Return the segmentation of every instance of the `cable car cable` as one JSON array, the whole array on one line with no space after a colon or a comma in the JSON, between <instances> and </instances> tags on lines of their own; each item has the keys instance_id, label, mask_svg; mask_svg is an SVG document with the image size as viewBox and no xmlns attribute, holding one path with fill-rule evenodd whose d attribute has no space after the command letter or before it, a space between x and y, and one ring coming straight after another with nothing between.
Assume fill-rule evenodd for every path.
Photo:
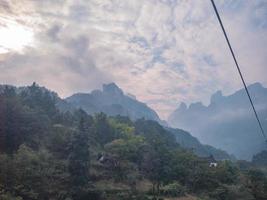
<instances>
[{"instance_id":1,"label":"cable car cable","mask_svg":"<svg viewBox=\"0 0 267 200\"><path fill-rule=\"evenodd\" d=\"M243 77L241 70L239 66L236 58L229 40L224 27L221 19L215 4L214 0L211 0L212 4L218 20L222 29L226 40L229 48L231 52L233 58L237 69L240 76L246 92L253 110L258 123L262 134L267 144L267 137L264 131L263 127L259 118L253 102L250 94L248 90L247 85Z\"/></svg>"}]
</instances>

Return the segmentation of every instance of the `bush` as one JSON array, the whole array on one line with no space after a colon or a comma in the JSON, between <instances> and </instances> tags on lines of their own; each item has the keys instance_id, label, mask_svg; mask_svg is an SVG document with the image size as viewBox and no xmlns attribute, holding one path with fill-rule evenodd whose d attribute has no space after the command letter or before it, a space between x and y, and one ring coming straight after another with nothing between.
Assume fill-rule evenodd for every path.
<instances>
[{"instance_id":1,"label":"bush","mask_svg":"<svg viewBox=\"0 0 267 200\"><path fill-rule=\"evenodd\" d=\"M213 191L209 193L209 195L212 199L221 200L254 200L253 196L251 195L247 189L240 185L230 185L232 186L226 185L222 185Z\"/></svg>"},{"instance_id":2,"label":"bush","mask_svg":"<svg viewBox=\"0 0 267 200\"><path fill-rule=\"evenodd\" d=\"M24 200L20 197L15 197L9 193L4 193L6 194L0 194L0 199L3 200Z\"/></svg>"},{"instance_id":3,"label":"bush","mask_svg":"<svg viewBox=\"0 0 267 200\"><path fill-rule=\"evenodd\" d=\"M165 196L172 197L177 197L184 196L186 191L185 189L186 188L182 186L177 182L176 182L169 184L164 186L164 187L161 188L160 193Z\"/></svg>"},{"instance_id":4,"label":"bush","mask_svg":"<svg viewBox=\"0 0 267 200\"><path fill-rule=\"evenodd\" d=\"M136 193L133 193L129 191L127 192L119 192L116 194L114 199L118 200L116 199L131 200L150 200L152 199L147 196L147 195L139 193L140 194ZM111 199L113 199L112 197Z\"/></svg>"}]
</instances>

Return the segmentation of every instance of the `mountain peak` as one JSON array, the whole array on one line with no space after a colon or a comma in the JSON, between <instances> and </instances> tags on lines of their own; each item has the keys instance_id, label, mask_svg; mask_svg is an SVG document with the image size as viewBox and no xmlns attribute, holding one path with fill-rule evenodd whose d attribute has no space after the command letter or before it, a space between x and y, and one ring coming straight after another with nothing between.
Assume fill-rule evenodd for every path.
<instances>
[{"instance_id":1,"label":"mountain peak","mask_svg":"<svg viewBox=\"0 0 267 200\"><path fill-rule=\"evenodd\" d=\"M254 83L248 86L248 88L254 90L263 89L264 88L261 83L257 82L255 83Z\"/></svg>"},{"instance_id":2,"label":"mountain peak","mask_svg":"<svg viewBox=\"0 0 267 200\"><path fill-rule=\"evenodd\" d=\"M192 110L198 110L204 108L204 104L203 106L202 102L198 102L190 104L189 109Z\"/></svg>"},{"instance_id":3,"label":"mountain peak","mask_svg":"<svg viewBox=\"0 0 267 200\"><path fill-rule=\"evenodd\" d=\"M112 94L123 95L123 93L122 89L121 89L114 83L111 83L107 84L103 84L103 92L105 93Z\"/></svg>"},{"instance_id":4,"label":"mountain peak","mask_svg":"<svg viewBox=\"0 0 267 200\"><path fill-rule=\"evenodd\" d=\"M183 102L182 101L178 109L181 111L185 111L187 109L187 105Z\"/></svg>"},{"instance_id":5,"label":"mountain peak","mask_svg":"<svg viewBox=\"0 0 267 200\"><path fill-rule=\"evenodd\" d=\"M144 103L140 102L130 95L126 93L124 94L123 90L114 83L107 84L103 84L103 90L95 90L88 94L75 94L70 97L66 98L66 101L76 108L81 108L89 114L93 115L101 112L105 113L109 116L118 116L116 115L126 116L133 120L142 119L142 118L156 121L163 124L156 112L150 108Z\"/></svg>"},{"instance_id":6,"label":"mountain peak","mask_svg":"<svg viewBox=\"0 0 267 200\"><path fill-rule=\"evenodd\" d=\"M180 113L174 111L170 116L168 121L170 125L190 131L193 135L198 137L203 142L225 150L234 155L239 159L251 160L252 156L264 148L263 142L261 136L256 132L258 131L255 122L255 120L251 114L250 106L245 89L242 88L228 95L225 95L220 91L215 92L210 99L212 103L206 107L202 107L201 104L191 104L185 112ZM266 125L267 107L267 89L259 83L255 83L247 86L255 106L263 123Z\"/></svg>"},{"instance_id":7,"label":"mountain peak","mask_svg":"<svg viewBox=\"0 0 267 200\"><path fill-rule=\"evenodd\" d=\"M210 103L211 102L212 103L219 102L223 97L222 91L220 90L218 90L218 91L214 93L211 97Z\"/></svg>"}]
</instances>

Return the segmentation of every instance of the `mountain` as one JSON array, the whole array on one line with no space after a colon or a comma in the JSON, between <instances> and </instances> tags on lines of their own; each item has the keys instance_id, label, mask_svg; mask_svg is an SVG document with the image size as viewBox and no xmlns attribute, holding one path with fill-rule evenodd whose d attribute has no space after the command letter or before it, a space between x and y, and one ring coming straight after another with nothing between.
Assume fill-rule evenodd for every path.
<instances>
[{"instance_id":1,"label":"mountain","mask_svg":"<svg viewBox=\"0 0 267 200\"><path fill-rule=\"evenodd\" d=\"M76 108L81 108L89 114L93 115L93 114L102 112L110 116L114 116L118 115L131 117L129 119L136 120L142 118L156 121L162 123L162 122L156 112L143 103L138 101L133 95L126 95L114 82L109 84L104 84L102 90L95 90L90 93L78 93L71 96L65 99L68 103L72 105Z\"/></svg>"},{"instance_id":2,"label":"mountain","mask_svg":"<svg viewBox=\"0 0 267 200\"><path fill-rule=\"evenodd\" d=\"M0 86L0 183L1 189L0 200L14 199L47 200L47 199L106 200L125 199L129 200L176 199L186 198L195 199L233 199L237 200L254 199L266 199L267 194L266 189L267 178L264 173L266 160L266 151L259 154L253 158L253 163L247 162L216 161L212 158L218 154L204 158L197 156L180 146L188 146L203 148L190 134L178 129L168 129L162 126L157 121L141 119L134 121L122 116L109 117L103 113L98 113L93 117L80 109L69 112L61 112L57 107L57 101L62 101L54 92L34 84L27 87ZM207 147L202 153L208 150L213 147ZM180 145L176 141L180 141Z\"/></svg>"},{"instance_id":3,"label":"mountain","mask_svg":"<svg viewBox=\"0 0 267 200\"><path fill-rule=\"evenodd\" d=\"M175 136L176 140L182 148L188 149L195 153L197 155L201 157L209 157L211 154L217 160L236 160L236 159L233 155L229 155L227 152L213 147L209 145L205 145L201 144L199 140L195 137L193 137L190 133L180 129L168 128L166 128L167 130Z\"/></svg>"},{"instance_id":4,"label":"mountain","mask_svg":"<svg viewBox=\"0 0 267 200\"><path fill-rule=\"evenodd\" d=\"M101 112L103 112L109 115L120 115L124 114L128 117L131 117L127 114L131 113L132 119L145 118L150 119L151 123L154 121L158 122L162 122L154 111L148 107L143 103L139 102L131 97L124 95L123 91L114 84L103 85L103 91L96 90L89 94L77 94L70 97L65 100L60 98L57 93L35 83L30 86L17 87L9 85L0 85L0 94L4 93L7 88L14 91L17 95L22 96L23 101L36 109L41 110L40 105L48 108L44 111L50 113L51 117L55 115L56 109L62 113L70 110L72 114L79 108L85 109L90 114L95 114ZM201 157L207 157L213 155L217 160L234 159L225 152L221 150L201 144L197 138L193 137L187 132L180 129L175 129L157 124L157 127L165 134L173 135L177 143L182 147L186 149L191 150L197 155ZM79 106L78 102L81 102L83 106ZM128 112L119 112L124 110ZM72 101L69 99L73 97ZM115 102L119 103L121 104L115 104ZM73 102L74 98L76 101ZM52 107L55 109L50 109Z\"/></svg>"},{"instance_id":5,"label":"mountain","mask_svg":"<svg viewBox=\"0 0 267 200\"><path fill-rule=\"evenodd\" d=\"M237 158L242 159L250 160L254 154L258 153L266 148L265 143L250 105L248 98L244 89L241 89L228 96L223 96L222 92L218 91L211 96L210 103L208 106L204 106L201 102L193 103L187 107L185 103L181 103L178 109L171 114L168 119L168 123L172 126L181 128L187 130L195 136L202 142L227 151L231 154L234 154ZM257 111L261 120L264 129L267 130L267 89L263 87L259 82L248 86L248 89L251 95Z\"/></svg>"},{"instance_id":6,"label":"mountain","mask_svg":"<svg viewBox=\"0 0 267 200\"><path fill-rule=\"evenodd\" d=\"M102 90L95 90L90 93L78 93L71 96L65 99L66 102L76 108L81 108L89 114L93 115L97 113L103 112L109 116L115 116L117 115L126 116L133 120L135 120L143 118L147 120L151 120L159 122L162 125L166 127L166 122L162 121L159 117L156 112L143 103L138 101L133 95L125 94L114 82L109 84L104 84ZM203 145L195 138L190 135L190 133L177 129L166 128L166 130L174 135L178 143L183 147L191 150L198 155L204 157L214 155L215 158L220 160L225 159L233 159L226 152L210 147Z\"/></svg>"}]
</instances>

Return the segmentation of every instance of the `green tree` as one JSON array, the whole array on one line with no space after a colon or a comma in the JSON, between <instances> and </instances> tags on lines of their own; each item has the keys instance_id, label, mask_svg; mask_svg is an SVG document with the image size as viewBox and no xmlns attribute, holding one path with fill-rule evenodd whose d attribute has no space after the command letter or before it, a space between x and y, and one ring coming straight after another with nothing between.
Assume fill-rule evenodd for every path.
<instances>
[{"instance_id":1,"label":"green tree","mask_svg":"<svg viewBox=\"0 0 267 200\"><path fill-rule=\"evenodd\" d=\"M252 161L253 164L257 166L267 166L267 151L265 151L267 150L263 151L253 156Z\"/></svg>"},{"instance_id":2,"label":"green tree","mask_svg":"<svg viewBox=\"0 0 267 200\"><path fill-rule=\"evenodd\" d=\"M250 170L247 175L248 179L247 187L251 190L254 197L258 200L266 200L267 198L267 178L264 173L259 170Z\"/></svg>"},{"instance_id":3,"label":"green tree","mask_svg":"<svg viewBox=\"0 0 267 200\"><path fill-rule=\"evenodd\" d=\"M217 180L218 179L221 183L226 184L232 184L236 182L238 177L238 170L236 166L232 163L229 161L221 161L223 162L219 163L218 167L214 169L214 172Z\"/></svg>"},{"instance_id":4,"label":"green tree","mask_svg":"<svg viewBox=\"0 0 267 200\"><path fill-rule=\"evenodd\" d=\"M118 155L121 159L128 160L132 162L138 163L138 161L140 161L141 157L140 159L141 150L144 145L146 145L143 137L141 136L132 136L126 139L117 139L112 141L112 142L105 145L105 150L110 153Z\"/></svg>"},{"instance_id":5,"label":"green tree","mask_svg":"<svg viewBox=\"0 0 267 200\"><path fill-rule=\"evenodd\" d=\"M114 139L114 133L112 128L110 124L109 123L107 116L103 113L100 113L95 116L95 120L96 136L96 140L102 145L104 145L110 142Z\"/></svg>"},{"instance_id":6,"label":"green tree","mask_svg":"<svg viewBox=\"0 0 267 200\"><path fill-rule=\"evenodd\" d=\"M15 92L15 89L11 87L6 86L4 90L3 94L0 95L0 127L0 142L1 146L0 147L0 151L9 153L10 154L17 150L19 146L23 141L23 137L24 137L21 125L23 124L23 108Z\"/></svg>"},{"instance_id":7,"label":"green tree","mask_svg":"<svg viewBox=\"0 0 267 200\"><path fill-rule=\"evenodd\" d=\"M35 151L25 145L21 145L19 149L16 153L11 156L0 156L0 185L3 184L5 191L15 196L20 197L24 199L35 200L58 199L67 198L69 194L69 175L66 170L65 170L67 166L66 161L62 160L55 159L52 154L45 149L40 149L37 151Z\"/></svg>"},{"instance_id":8,"label":"green tree","mask_svg":"<svg viewBox=\"0 0 267 200\"><path fill-rule=\"evenodd\" d=\"M49 91L43 87L38 86L35 82L30 86L25 88L20 94L23 104L24 104L33 109L39 112L47 115L52 118L56 117L58 113L56 106L56 94L50 91Z\"/></svg>"},{"instance_id":9,"label":"green tree","mask_svg":"<svg viewBox=\"0 0 267 200\"><path fill-rule=\"evenodd\" d=\"M88 124L88 117L89 117L84 111L80 110L80 119L78 128L78 132L75 135L72 143L70 156L69 159L69 171L71 176L71 180L73 187L73 195L74 199L82 199L82 197L89 183L89 174L90 160L89 141L89 137L91 124Z\"/></svg>"}]
</instances>

